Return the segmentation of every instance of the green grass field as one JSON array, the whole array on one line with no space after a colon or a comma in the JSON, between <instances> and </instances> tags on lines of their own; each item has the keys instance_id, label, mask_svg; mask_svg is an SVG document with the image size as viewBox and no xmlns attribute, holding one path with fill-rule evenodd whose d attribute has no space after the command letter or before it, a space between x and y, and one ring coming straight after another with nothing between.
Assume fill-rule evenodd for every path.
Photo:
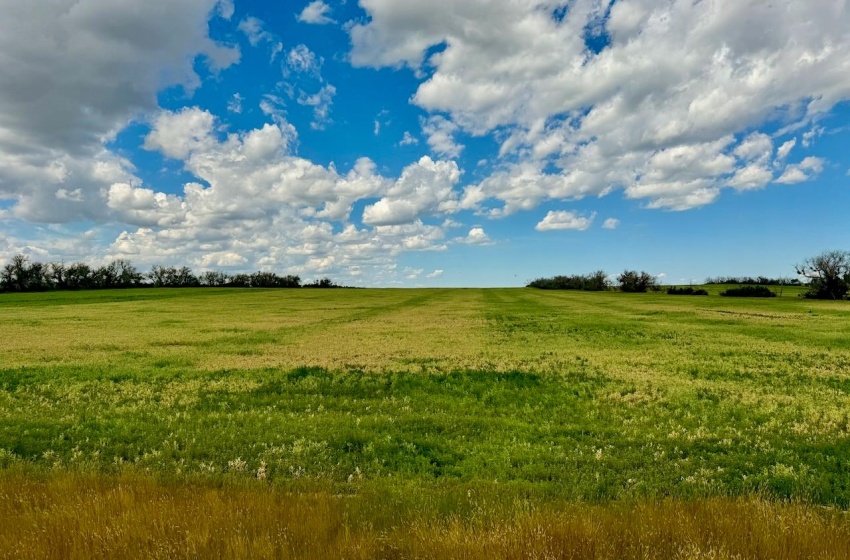
<instances>
[{"instance_id":1,"label":"green grass field","mask_svg":"<svg viewBox=\"0 0 850 560\"><path fill-rule=\"evenodd\" d=\"M0 295L0 465L6 476L46 481L59 477L143 477L164 485L253 488L302 495L317 493L369 502L368 524L383 528L404 517L468 521L485 512L494 519L510 518L520 509L584 503L656 503L660 500L759 499L772 503L789 499L815 509L846 510L850 505L850 304L803 300L787 287L782 298L766 300L636 294L538 291L527 289L359 290L154 290Z\"/></svg>"}]
</instances>

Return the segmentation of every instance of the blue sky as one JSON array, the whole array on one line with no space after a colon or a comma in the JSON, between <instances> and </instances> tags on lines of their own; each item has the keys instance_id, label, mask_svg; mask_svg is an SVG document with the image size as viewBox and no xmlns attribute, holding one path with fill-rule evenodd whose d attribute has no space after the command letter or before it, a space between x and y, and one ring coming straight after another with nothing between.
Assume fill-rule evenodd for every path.
<instances>
[{"instance_id":1,"label":"blue sky","mask_svg":"<svg viewBox=\"0 0 850 560\"><path fill-rule=\"evenodd\" d=\"M21 251L36 259L99 262L126 257L145 270L155 263L234 271L262 269L365 286L511 286L545 275L640 269L656 274L665 282L682 283L719 275L792 276L795 262L825 250L850 248L847 218L850 166L846 148L850 134L850 6L837 0L759 2L618 0L453 0L175 1L58 0L5 7L0 31L0 263Z\"/></svg>"}]
</instances>

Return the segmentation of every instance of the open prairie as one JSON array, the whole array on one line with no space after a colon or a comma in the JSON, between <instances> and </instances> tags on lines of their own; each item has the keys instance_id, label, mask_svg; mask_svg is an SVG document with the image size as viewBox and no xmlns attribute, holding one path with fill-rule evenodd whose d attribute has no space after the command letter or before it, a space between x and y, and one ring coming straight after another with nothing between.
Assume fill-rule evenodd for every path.
<instances>
[{"instance_id":1,"label":"open prairie","mask_svg":"<svg viewBox=\"0 0 850 560\"><path fill-rule=\"evenodd\" d=\"M0 518L0 557L119 557L123 554L166 557L441 557L666 558L847 558L850 549L850 403L850 307L847 303L802 300L787 288L783 297L769 300L503 289L377 290L249 290L227 289L146 290L0 295Z\"/></svg>"}]
</instances>

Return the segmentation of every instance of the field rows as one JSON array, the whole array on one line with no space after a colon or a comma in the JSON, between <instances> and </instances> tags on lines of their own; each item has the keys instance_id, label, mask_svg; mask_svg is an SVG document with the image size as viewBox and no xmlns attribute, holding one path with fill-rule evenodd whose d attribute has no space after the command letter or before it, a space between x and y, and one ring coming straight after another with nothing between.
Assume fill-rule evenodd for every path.
<instances>
[{"instance_id":1,"label":"field rows","mask_svg":"<svg viewBox=\"0 0 850 560\"><path fill-rule=\"evenodd\" d=\"M532 530L552 541L572 518L538 518L529 526L510 521L519 513L595 507L611 532L636 514L610 510L610 504L638 504L661 508L658 518L685 515L674 508L697 508L702 519L712 507L729 509L729 520L750 508L769 508L765 519L782 515L781 499L797 502L795 535L816 534L802 527L846 528L846 515L830 518L821 507L846 510L850 504L850 307L841 302L812 302L793 297L765 300L608 293L544 292L525 289L483 290L151 290L0 295L0 482L8 485L0 500L20 526L5 537L23 546L34 523L47 532L46 512L82 498L62 480L75 477L108 487L116 480L157 481L151 492L179 501L180 488L245 488L249 511L267 490L273 501L324 495L342 521L329 535L361 525L382 526L381 511L405 522L405 535L430 539L496 539L499 534L469 533L476 519L503 520L510 537ZM46 497L29 502L10 490L22 476L25 481L44 480ZM414 552L394 556L367 532L362 545L381 557L441 557ZM726 558L719 540L702 542L690 557ZM128 508L122 515L135 516L132 496L116 498ZM616 557L571 555L566 547L553 557ZM362 503L364 510L350 511L346 503Z\"/></svg>"},{"instance_id":2,"label":"field rows","mask_svg":"<svg viewBox=\"0 0 850 560\"><path fill-rule=\"evenodd\" d=\"M747 302L648 295L547 293L525 290L338 291L319 293L283 291L175 291L159 294L149 291L4 297L0 342L0 465L23 464L114 473L129 468L166 475L253 476L262 468L267 480L290 484L306 479L332 485L369 484L393 478L420 483L496 481L529 486L543 494L586 499L649 496L737 495L755 492L845 506L850 502L846 457L850 456L850 323L846 306L793 299Z\"/></svg>"}]
</instances>

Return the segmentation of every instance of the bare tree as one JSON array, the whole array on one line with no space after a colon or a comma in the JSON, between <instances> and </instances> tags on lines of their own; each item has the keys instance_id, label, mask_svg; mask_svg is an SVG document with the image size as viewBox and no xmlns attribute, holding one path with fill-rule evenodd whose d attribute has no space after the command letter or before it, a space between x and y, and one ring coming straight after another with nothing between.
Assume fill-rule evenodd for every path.
<instances>
[{"instance_id":1,"label":"bare tree","mask_svg":"<svg viewBox=\"0 0 850 560\"><path fill-rule=\"evenodd\" d=\"M826 251L814 257L807 258L795 267L798 274L810 280L808 292L804 293L805 297L819 299L843 299L850 290L850 251Z\"/></svg>"}]
</instances>

